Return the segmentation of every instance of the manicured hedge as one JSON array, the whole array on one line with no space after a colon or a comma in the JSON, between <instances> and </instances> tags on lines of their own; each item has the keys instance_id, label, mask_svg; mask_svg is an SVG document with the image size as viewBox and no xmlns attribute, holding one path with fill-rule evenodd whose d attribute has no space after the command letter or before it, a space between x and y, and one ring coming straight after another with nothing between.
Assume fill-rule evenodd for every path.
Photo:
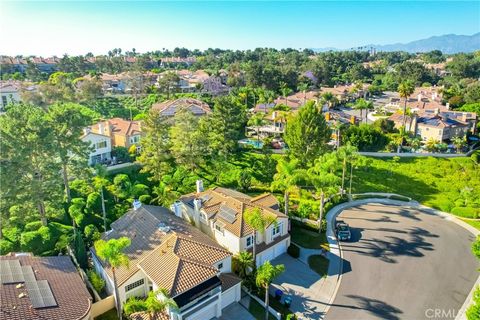
<instances>
[{"instance_id":1,"label":"manicured hedge","mask_svg":"<svg viewBox=\"0 0 480 320\"><path fill-rule=\"evenodd\" d=\"M299 258L300 254L300 248L296 245L292 243L288 248L287 250L288 254L294 258Z\"/></svg>"}]
</instances>

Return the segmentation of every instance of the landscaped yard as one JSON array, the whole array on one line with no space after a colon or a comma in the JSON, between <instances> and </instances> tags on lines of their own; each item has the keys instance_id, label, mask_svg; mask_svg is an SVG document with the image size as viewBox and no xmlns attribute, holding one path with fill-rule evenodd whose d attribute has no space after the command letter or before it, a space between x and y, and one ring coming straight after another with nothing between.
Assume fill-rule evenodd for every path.
<instances>
[{"instance_id":1,"label":"landscaped yard","mask_svg":"<svg viewBox=\"0 0 480 320\"><path fill-rule=\"evenodd\" d=\"M395 193L406 196L418 201L427 206L449 212L461 217L474 218L480 216L480 168L469 158L455 158L447 159L428 157L430 158L402 158L395 160L391 158L386 159L368 158L368 163L354 171L353 188L353 193L376 192L384 192Z\"/></svg>"},{"instance_id":2,"label":"landscaped yard","mask_svg":"<svg viewBox=\"0 0 480 320\"><path fill-rule=\"evenodd\" d=\"M314 230L313 226L309 226L304 224L297 221L292 220L290 233L292 242L293 242L305 248L318 249L322 248L329 251L328 243L325 232L318 233L318 229Z\"/></svg>"},{"instance_id":3,"label":"landscaped yard","mask_svg":"<svg viewBox=\"0 0 480 320\"><path fill-rule=\"evenodd\" d=\"M480 220L476 220L460 219L467 223L476 228L480 230Z\"/></svg>"},{"instance_id":4,"label":"landscaped yard","mask_svg":"<svg viewBox=\"0 0 480 320\"><path fill-rule=\"evenodd\" d=\"M254 299L250 299L249 312L258 320L264 320L265 318L265 308L261 305L255 300ZM276 320L276 319L273 315L269 314L269 320Z\"/></svg>"},{"instance_id":5,"label":"landscaped yard","mask_svg":"<svg viewBox=\"0 0 480 320\"><path fill-rule=\"evenodd\" d=\"M329 260L324 257L320 255L313 255L308 258L308 262L311 269L318 273L319 275L323 277L327 276L328 272Z\"/></svg>"}]
</instances>

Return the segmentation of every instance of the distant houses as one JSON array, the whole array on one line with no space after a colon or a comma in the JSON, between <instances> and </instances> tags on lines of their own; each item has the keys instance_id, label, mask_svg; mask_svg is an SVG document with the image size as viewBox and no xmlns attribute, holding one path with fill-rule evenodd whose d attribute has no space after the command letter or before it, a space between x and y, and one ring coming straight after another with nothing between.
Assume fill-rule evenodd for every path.
<instances>
[{"instance_id":1,"label":"distant houses","mask_svg":"<svg viewBox=\"0 0 480 320\"><path fill-rule=\"evenodd\" d=\"M192 98L181 98L174 100L170 100L152 105L152 110L156 110L160 116L167 117L172 117L181 110L186 110L190 111L193 115L198 116L203 116L211 113L212 112L208 104L200 100Z\"/></svg>"}]
</instances>

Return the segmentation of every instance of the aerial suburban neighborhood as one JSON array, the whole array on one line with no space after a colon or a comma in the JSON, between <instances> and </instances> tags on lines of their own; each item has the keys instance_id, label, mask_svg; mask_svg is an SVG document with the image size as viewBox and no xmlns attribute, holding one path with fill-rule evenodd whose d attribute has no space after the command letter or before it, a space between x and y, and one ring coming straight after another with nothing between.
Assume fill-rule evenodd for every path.
<instances>
[{"instance_id":1,"label":"aerial suburban neighborhood","mask_svg":"<svg viewBox=\"0 0 480 320\"><path fill-rule=\"evenodd\" d=\"M0 145L0 320L304 320L437 319L480 320L480 4L476 2L372 2L368 1L184 2L63 2L0 2Z\"/></svg>"}]
</instances>

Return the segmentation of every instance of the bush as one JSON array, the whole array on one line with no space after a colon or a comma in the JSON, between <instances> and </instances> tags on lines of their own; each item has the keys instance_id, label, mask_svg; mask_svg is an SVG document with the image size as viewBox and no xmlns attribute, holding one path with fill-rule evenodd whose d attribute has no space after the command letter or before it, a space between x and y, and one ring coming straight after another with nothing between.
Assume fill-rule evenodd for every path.
<instances>
[{"instance_id":1,"label":"bush","mask_svg":"<svg viewBox=\"0 0 480 320\"><path fill-rule=\"evenodd\" d=\"M462 207L454 207L451 211L451 213L457 216L463 217L466 218L471 218L475 219L479 217L480 215L480 208Z\"/></svg>"},{"instance_id":2,"label":"bush","mask_svg":"<svg viewBox=\"0 0 480 320\"><path fill-rule=\"evenodd\" d=\"M300 248L296 245L292 243L288 248L287 250L288 254L294 258L299 258L300 254Z\"/></svg>"},{"instance_id":3,"label":"bush","mask_svg":"<svg viewBox=\"0 0 480 320\"><path fill-rule=\"evenodd\" d=\"M131 297L125 302L123 306L124 312L127 316L131 315L133 313L137 312L146 311L147 309L145 301L134 297Z\"/></svg>"},{"instance_id":4,"label":"bush","mask_svg":"<svg viewBox=\"0 0 480 320\"><path fill-rule=\"evenodd\" d=\"M105 280L100 277L94 270L88 270L87 273L89 280L96 291L99 293L104 289L105 285Z\"/></svg>"},{"instance_id":5,"label":"bush","mask_svg":"<svg viewBox=\"0 0 480 320\"><path fill-rule=\"evenodd\" d=\"M10 252L14 252L15 250L15 244L9 241L4 239L0 239L0 255L4 255Z\"/></svg>"},{"instance_id":6,"label":"bush","mask_svg":"<svg viewBox=\"0 0 480 320\"><path fill-rule=\"evenodd\" d=\"M42 222L40 221L36 221L28 223L25 226L24 231L36 231L42 227Z\"/></svg>"},{"instance_id":7,"label":"bush","mask_svg":"<svg viewBox=\"0 0 480 320\"><path fill-rule=\"evenodd\" d=\"M151 201L151 196L149 195L142 195L139 197L139 201L143 204L149 204Z\"/></svg>"}]
</instances>

